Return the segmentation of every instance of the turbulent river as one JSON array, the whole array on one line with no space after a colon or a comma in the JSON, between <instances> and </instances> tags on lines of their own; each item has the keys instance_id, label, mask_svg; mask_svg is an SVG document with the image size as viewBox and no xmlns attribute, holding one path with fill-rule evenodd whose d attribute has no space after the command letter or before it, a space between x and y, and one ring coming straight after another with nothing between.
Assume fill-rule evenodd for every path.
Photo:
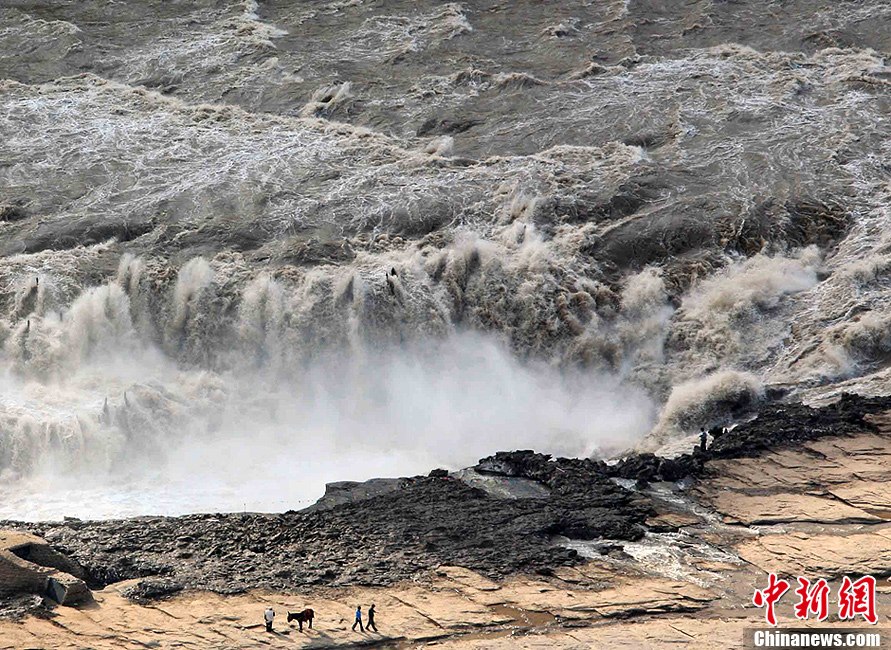
<instances>
[{"instance_id":1,"label":"turbulent river","mask_svg":"<svg viewBox=\"0 0 891 650\"><path fill-rule=\"evenodd\" d=\"M325 483L462 467L500 449L528 448L568 456L611 455L632 447L654 449L710 424L730 422L778 395L819 402L843 390L889 393L891 346L891 7L883 0L766 2L604 0L597 2L442 2L381 0L131 2L6 0L0 14L0 518L32 519L303 508L323 493Z\"/></svg>"}]
</instances>

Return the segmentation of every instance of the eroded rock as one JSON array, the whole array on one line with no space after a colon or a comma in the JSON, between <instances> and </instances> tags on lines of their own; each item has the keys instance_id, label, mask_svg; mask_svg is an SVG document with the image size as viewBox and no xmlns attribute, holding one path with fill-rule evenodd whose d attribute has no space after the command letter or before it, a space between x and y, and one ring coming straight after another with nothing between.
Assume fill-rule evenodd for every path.
<instances>
[{"instance_id":1,"label":"eroded rock","mask_svg":"<svg viewBox=\"0 0 891 650\"><path fill-rule=\"evenodd\" d=\"M92 599L91 593L82 579L71 573L82 575L82 569L66 557L50 547L46 541L38 537L24 532L0 530L0 597L13 598L28 595L46 596L57 603L65 605L76 604Z\"/></svg>"}]
</instances>

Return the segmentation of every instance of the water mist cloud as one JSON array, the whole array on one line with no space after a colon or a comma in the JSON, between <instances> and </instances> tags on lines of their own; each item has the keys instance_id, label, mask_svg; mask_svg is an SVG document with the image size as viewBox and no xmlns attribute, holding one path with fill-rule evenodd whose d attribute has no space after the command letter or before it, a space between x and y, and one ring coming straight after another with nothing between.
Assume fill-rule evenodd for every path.
<instances>
[{"instance_id":1,"label":"water mist cloud","mask_svg":"<svg viewBox=\"0 0 891 650\"><path fill-rule=\"evenodd\" d=\"M364 355L335 351L287 374L264 365L219 372L181 369L149 347L139 354L137 376L123 359L107 355L89 360L51 388L7 374L7 391L0 407L6 428L15 431L0 449L4 473L0 487L13 497L2 500L0 517L115 516L150 512L170 514L201 510L277 510L302 507L321 495L327 481L423 473L436 466L461 468L498 449L533 448L560 455L578 456L617 451L645 433L654 421L654 407L644 393L621 386L617 378L596 374L572 374L520 362L494 338L459 333L439 341L369 350ZM258 284L252 288L267 296L276 292ZM60 397L45 402L50 389Z\"/></svg>"}]
</instances>

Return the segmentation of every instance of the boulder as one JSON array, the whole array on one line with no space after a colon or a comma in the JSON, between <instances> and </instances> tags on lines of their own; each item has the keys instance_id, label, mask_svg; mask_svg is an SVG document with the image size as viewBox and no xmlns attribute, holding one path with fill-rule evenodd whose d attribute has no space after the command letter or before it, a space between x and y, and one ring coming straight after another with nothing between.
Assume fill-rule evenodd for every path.
<instances>
[{"instance_id":1,"label":"boulder","mask_svg":"<svg viewBox=\"0 0 891 650\"><path fill-rule=\"evenodd\" d=\"M62 605L70 605L92 600L92 594L83 579L83 569L62 554L52 549L46 541L37 536L17 531L0 530L0 596L14 596L24 594L32 594L44 596Z\"/></svg>"},{"instance_id":2,"label":"boulder","mask_svg":"<svg viewBox=\"0 0 891 650\"><path fill-rule=\"evenodd\" d=\"M401 478L376 478L362 482L346 481L334 482L326 484L325 494L314 504L303 510L309 512L327 509L344 504L367 500L402 489L409 479Z\"/></svg>"}]
</instances>

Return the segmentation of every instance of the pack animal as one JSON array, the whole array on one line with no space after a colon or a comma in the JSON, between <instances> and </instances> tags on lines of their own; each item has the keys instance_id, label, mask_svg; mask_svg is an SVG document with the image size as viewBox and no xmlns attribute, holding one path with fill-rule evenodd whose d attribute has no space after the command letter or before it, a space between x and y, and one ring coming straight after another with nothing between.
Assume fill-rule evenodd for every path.
<instances>
[{"instance_id":1,"label":"pack animal","mask_svg":"<svg viewBox=\"0 0 891 650\"><path fill-rule=\"evenodd\" d=\"M287 620L289 623L294 620L298 621L299 629L302 633L303 624L304 622L308 623L309 629L312 629L312 624L314 616L314 611L310 607L300 612L288 612L287 616Z\"/></svg>"}]
</instances>

